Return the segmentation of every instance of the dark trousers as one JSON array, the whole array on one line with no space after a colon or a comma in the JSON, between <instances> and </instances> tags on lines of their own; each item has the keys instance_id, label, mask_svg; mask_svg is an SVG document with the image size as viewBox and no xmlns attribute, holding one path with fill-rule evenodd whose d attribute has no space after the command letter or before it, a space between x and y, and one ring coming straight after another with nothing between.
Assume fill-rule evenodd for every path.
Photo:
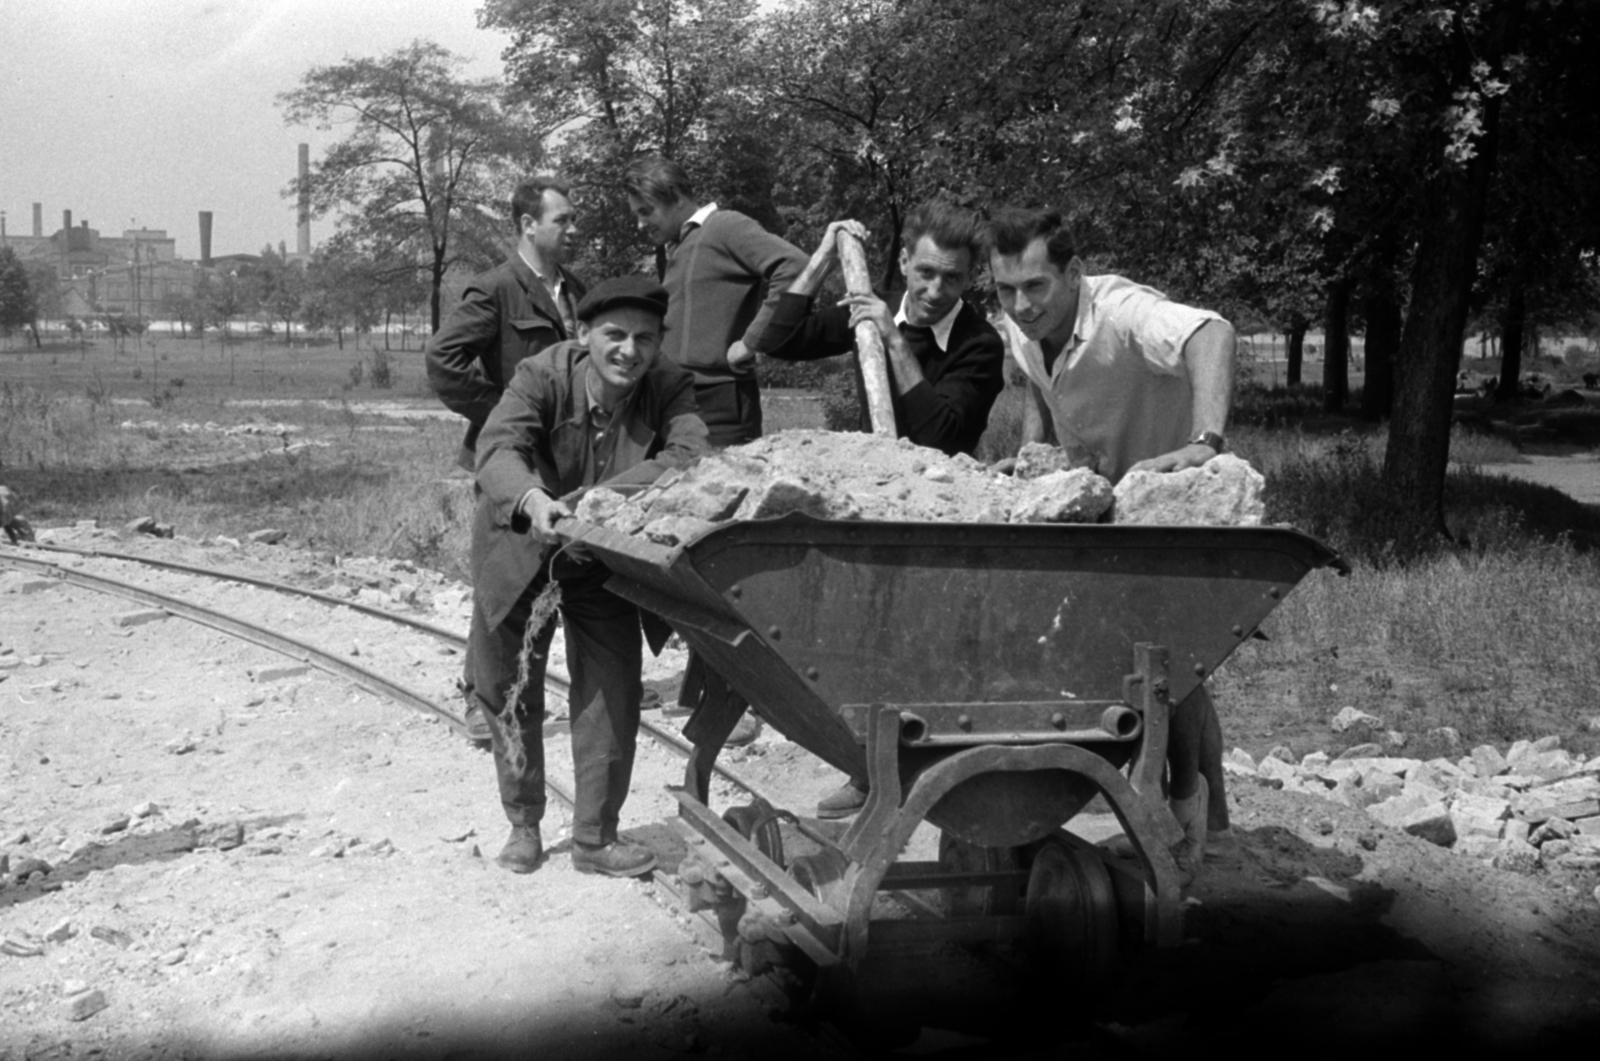
<instances>
[{"instance_id":1,"label":"dark trousers","mask_svg":"<svg viewBox=\"0 0 1600 1061\"><path fill-rule=\"evenodd\" d=\"M708 427L710 445L719 448L747 443L759 438L762 432L762 421L759 386L755 378L751 376L723 382L694 385L699 415Z\"/></svg>"},{"instance_id":2,"label":"dark trousers","mask_svg":"<svg viewBox=\"0 0 1600 1061\"><path fill-rule=\"evenodd\" d=\"M571 685L569 711L575 774L573 840L594 846L616 840L621 807L629 793L641 704L642 635L637 607L602 587L610 572L597 562L578 563L559 555L548 570L530 585L502 623L492 629L475 607L470 628L468 657L473 667L472 689L488 716L500 797L509 822L518 825L537 825L542 819L546 803L542 736L545 664L554 624L539 635L522 704L520 745L526 764L517 770L506 756L507 735L501 714L517 673L521 645L533 600L553 576L560 585L562 617Z\"/></svg>"}]
</instances>

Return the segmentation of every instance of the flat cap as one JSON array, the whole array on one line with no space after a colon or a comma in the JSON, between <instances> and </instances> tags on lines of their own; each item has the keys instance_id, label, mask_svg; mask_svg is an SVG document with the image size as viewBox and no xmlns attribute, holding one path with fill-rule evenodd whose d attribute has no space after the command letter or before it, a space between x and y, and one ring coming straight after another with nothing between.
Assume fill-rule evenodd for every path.
<instances>
[{"instance_id":1,"label":"flat cap","mask_svg":"<svg viewBox=\"0 0 1600 1061\"><path fill-rule=\"evenodd\" d=\"M607 280L588 291L575 309L579 321L588 322L603 311L620 306L632 306L654 313L664 318L668 307L668 294L664 287L642 276L630 275Z\"/></svg>"}]
</instances>

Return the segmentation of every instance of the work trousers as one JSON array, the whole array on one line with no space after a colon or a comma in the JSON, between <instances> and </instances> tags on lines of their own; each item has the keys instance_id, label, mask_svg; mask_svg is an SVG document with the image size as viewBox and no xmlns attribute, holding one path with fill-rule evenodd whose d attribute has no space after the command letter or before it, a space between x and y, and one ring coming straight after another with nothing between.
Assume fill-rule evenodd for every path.
<instances>
[{"instance_id":1,"label":"work trousers","mask_svg":"<svg viewBox=\"0 0 1600 1061\"><path fill-rule=\"evenodd\" d=\"M762 420L759 385L754 375L721 382L695 385L695 394L699 415L708 428L708 440L711 446L721 448L748 443L760 437L762 432Z\"/></svg>"},{"instance_id":2,"label":"work trousers","mask_svg":"<svg viewBox=\"0 0 1600 1061\"><path fill-rule=\"evenodd\" d=\"M473 691L489 718L499 792L506 816L513 825L538 825L546 804L542 731L545 699L543 680L554 624L547 626L537 639L522 702L520 746L525 762L519 770L508 760L503 712L506 697L515 681L523 636L533 601L552 577L561 585L561 612L571 682L569 712L575 775L572 838L581 844L600 845L616 840L621 808L629 792L642 699L642 637L637 607L602 587L610 572L597 562L578 563L560 554L524 592L503 622L492 629L475 606L469 636L469 655L473 668Z\"/></svg>"}]
</instances>

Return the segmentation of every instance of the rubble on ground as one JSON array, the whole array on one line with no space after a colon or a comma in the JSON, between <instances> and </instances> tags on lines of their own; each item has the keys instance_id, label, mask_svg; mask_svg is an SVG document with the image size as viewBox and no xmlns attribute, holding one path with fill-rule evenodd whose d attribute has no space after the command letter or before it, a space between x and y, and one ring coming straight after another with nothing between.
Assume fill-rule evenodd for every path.
<instances>
[{"instance_id":1,"label":"rubble on ground","mask_svg":"<svg viewBox=\"0 0 1600 1061\"><path fill-rule=\"evenodd\" d=\"M669 471L650 487L631 496L603 487L592 489L576 504L576 518L669 545L679 544L722 522L774 518L798 511L822 519L880 521L1015 523L1092 523L1104 520L1114 505L1112 485L1067 451L1035 443L1022 448L1014 477L998 473L966 455L949 456L903 439L893 440L867 434L800 430L782 432L708 455L686 468ZM1229 455L1183 473L1141 475L1130 488L1116 487L1117 522L1259 525L1262 478L1245 462Z\"/></svg>"},{"instance_id":2,"label":"rubble on ground","mask_svg":"<svg viewBox=\"0 0 1600 1061\"><path fill-rule=\"evenodd\" d=\"M1455 759L1440 757L1427 760L1383 755L1374 745L1355 746L1334 758L1319 750L1293 763L1281 748L1257 761L1238 747L1224 757L1223 768L1232 776L1276 788L1315 795L1362 810L1381 823L1502 868L1525 873L1541 867L1581 871L1600 871L1600 754L1586 760L1560 747L1560 737L1548 736L1535 741L1517 741L1506 752L1486 743Z\"/></svg>"}]
</instances>

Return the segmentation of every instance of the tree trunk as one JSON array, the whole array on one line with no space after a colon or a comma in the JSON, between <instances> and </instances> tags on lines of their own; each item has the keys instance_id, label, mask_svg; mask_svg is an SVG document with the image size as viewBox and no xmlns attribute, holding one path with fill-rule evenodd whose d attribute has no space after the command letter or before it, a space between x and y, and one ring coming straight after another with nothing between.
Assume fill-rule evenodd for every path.
<instances>
[{"instance_id":1,"label":"tree trunk","mask_svg":"<svg viewBox=\"0 0 1600 1061\"><path fill-rule=\"evenodd\" d=\"M1338 277L1329 284L1325 303L1324 322L1325 341L1323 371L1324 399L1324 412L1341 412L1348 402L1349 354L1349 310L1353 281L1345 277Z\"/></svg>"},{"instance_id":2,"label":"tree trunk","mask_svg":"<svg viewBox=\"0 0 1600 1061\"><path fill-rule=\"evenodd\" d=\"M1302 379L1304 340L1309 323L1302 319L1296 318L1290 322L1287 332L1286 371L1286 386L1292 388L1300 384Z\"/></svg>"},{"instance_id":3,"label":"tree trunk","mask_svg":"<svg viewBox=\"0 0 1600 1061\"><path fill-rule=\"evenodd\" d=\"M1495 394L1496 402L1512 402L1519 398L1523 345L1525 335L1526 311L1524 287L1519 277L1513 276L1508 286L1505 308L1500 321L1500 341L1501 361L1500 372Z\"/></svg>"},{"instance_id":4,"label":"tree trunk","mask_svg":"<svg viewBox=\"0 0 1600 1061\"><path fill-rule=\"evenodd\" d=\"M1391 286L1386 285L1370 289L1362 302L1366 322L1365 345L1365 375L1362 397L1362 418L1370 422L1381 422L1388 419L1392 411L1394 392L1394 364L1398 354L1398 345L1402 323L1402 313Z\"/></svg>"},{"instance_id":5,"label":"tree trunk","mask_svg":"<svg viewBox=\"0 0 1600 1061\"><path fill-rule=\"evenodd\" d=\"M1456 377L1484 225L1487 195L1495 163L1501 97L1490 97L1482 103L1482 136L1477 140L1473 157L1462 165L1439 158L1440 169L1430 181L1424 201L1429 204L1415 260L1410 309L1404 325L1383 479L1394 508L1396 541L1402 553L1429 536L1448 533L1443 518L1443 498ZM1507 0L1495 8L1486 41L1460 41L1451 91L1472 84L1472 65L1485 61L1494 69L1514 46L1525 0Z\"/></svg>"}]
</instances>

